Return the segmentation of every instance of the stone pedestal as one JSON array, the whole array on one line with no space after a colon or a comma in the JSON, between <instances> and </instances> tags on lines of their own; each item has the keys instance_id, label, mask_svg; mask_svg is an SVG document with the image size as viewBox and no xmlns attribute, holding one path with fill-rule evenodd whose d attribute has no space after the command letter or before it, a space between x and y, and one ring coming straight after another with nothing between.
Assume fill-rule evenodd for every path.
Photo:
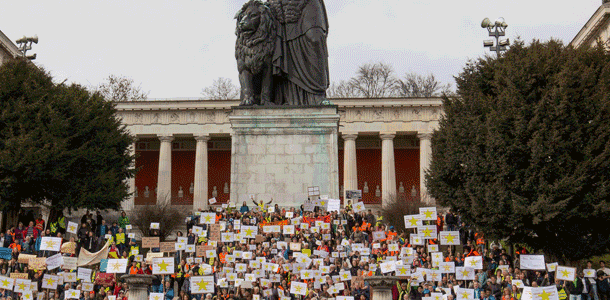
<instances>
[{"instance_id":1,"label":"stone pedestal","mask_svg":"<svg viewBox=\"0 0 610 300\"><path fill-rule=\"evenodd\" d=\"M126 282L129 288L129 292L128 299L131 300L148 300L149 297L148 292L148 287L152 285L153 279L156 277L152 275L144 275L138 274L134 275L128 274L130 275L124 275L120 277L120 281Z\"/></svg>"},{"instance_id":2,"label":"stone pedestal","mask_svg":"<svg viewBox=\"0 0 610 300\"><path fill-rule=\"evenodd\" d=\"M319 186L321 195L328 195L332 199L339 199L338 164L338 129L339 117L336 106L297 107L285 106L276 107L234 107L229 118L233 132L232 139L231 174L231 188L230 193L231 201L240 204L244 201L251 203L249 195L254 195L254 200L267 202L273 197L274 203L283 206L300 206L308 198L307 187Z\"/></svg>"},{"instance_id":3,"label":"stone pedestal","mask_svg":"<svg viewBox=\"0 0 610 300\"><path fill-rule=\"evenodd\" d=\"M371 289L371 300L393 300L392 293L392 287L402 278L394 276L372 276L370 277L365 277L364 280L366 282L370 285Z\"/></svg>"}]
</instances>

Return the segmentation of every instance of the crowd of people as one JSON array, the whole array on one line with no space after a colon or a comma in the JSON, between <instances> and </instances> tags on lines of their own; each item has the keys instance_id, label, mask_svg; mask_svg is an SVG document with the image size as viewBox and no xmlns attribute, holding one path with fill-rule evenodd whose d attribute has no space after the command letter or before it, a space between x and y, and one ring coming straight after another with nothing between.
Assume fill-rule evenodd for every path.
<instances>
[{"instance_id":1,"label":"crowd of people","mask_svg":"<svg viewBox=\"0 0 610 300\"><path fill-rule=\"evenodd\" d=\"M522 270L518 258L525 252L510 253L497 244L485 241L483 235L470 230L454 213L438 214L435 221L423 221L436 226L438 231L459 231L461 245L444 246L435 238L426 240L422 245L411 244L410 234L417 233L415 229L396 230L370 209L356 211L351 203L338 211L328 212L321 206L288 208L255 201L253 206L217 206L207 211L198 211L186 219L186 232L178 231L174 240L179 239L190 245L204 246L215 251L214 255L203 255L197 251L162 251L159 247L143 248L141 239L135 240L128 216L124 212L109 224L101 214L86 213L80 220L79 228L71 233L66 216L57 214L48 225L41 216L34 220L20 217L18 225L7 230L1 238L4 249L10 249L8 256L0 254L0 299L78 299L121 300L129 298L129 286L120 280L122 274L106 273L108 259L128 259L124 274L148 274L154 276L149 292L167 299L228 300L348 299L371 300L372 288L366 278L372 276L398 276L392 288L393 300L445 300L464 299L501 300L534 300L531 294L527 295L528 288L555 286L559 300L607 300L610 293L610 271L602 261L595 267L589 261L586 267L580 269L574 281L556 280L553 272L542 270ZM88 279L80 277L72 282L60 282L56 289L42 288L46 274L63 277L78 270L58 268L49 270L43 266L34 266L21 258L50 257L59 253L66 257L77 257L82 249L90 253L108 248L108 257L98 263L84 267L92 270ZM456 272L444 272L438 277L430 277L440 266L433 258L433 253L441 253L442 262L452 262L455 267L462 267L469 256L482 256L482 268L477 269L474 280L458 280ZM31 281L30 292L15 292L16 286L11 289L2 289L2 278L24 278ZM154 274L153 257L172 257L175 269L168 274ZM74 245L58 252L41 250L43 237L60 237L65 245ZM203 276L214 282L213 292L201 293L193 289L193 280ZM212 223L203 221L202 215L214 212L213 224L220 224L220 232L215 232ZM146 236L159 236L159 228L140 230ZM242 228L258 228L256 237L247 237ZM290 289L298 283L307 285L302 294ZM583 269L597 269L594 276L584 277ZM67 291L80 291L76 297ZM468 297L460 291L469 291Z\"/></svg>"}]
</instances>

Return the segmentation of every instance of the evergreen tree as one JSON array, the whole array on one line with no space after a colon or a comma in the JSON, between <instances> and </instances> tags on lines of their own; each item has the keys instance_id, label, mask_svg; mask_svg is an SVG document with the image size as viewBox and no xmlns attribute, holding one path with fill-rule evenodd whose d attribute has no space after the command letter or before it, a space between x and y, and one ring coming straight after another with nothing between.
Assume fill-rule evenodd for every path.
<instances>
[{"instance_id":1,"label":"evergreen tree","mask_svg":"<svg viewBox=\"0 0 610 300\"><path fill-rule=\"evenodd\" d=\"M6 63L0 67L0 210L17 210L23 201L29 200L35 203L48 203L55 209L76 209L80 208L99 209L119 209L121 203L128 195L127 179L135 174L131 167L132 157L128 150L133 140L124 127L116 117L114 103L106 100L97 93L92 94L80 85L55 84L48 73L25 60L14 60Z\"/></svg>"},{"instance_id":2,"label":"evergreen tree","mask_svg":"<svg viewBox=\"0 0 610 300\"><path fill-rule=\"evenodd\" d=\"M426 180L430 193L442 205L449 206L459 213L466 222L475 226L493 239L507 238L512 242L524 243L564 261L572 261L604 252L610 241L610 226L606 225L610 215L610 56L602 47L573 49L555 41L543 43L535 41L527 47L520 41L499 58L488 57L469 63L456 79L458 88L456 97L443 99L445 113L432 139L432 162Z\"/></svg>"}]
</instances>

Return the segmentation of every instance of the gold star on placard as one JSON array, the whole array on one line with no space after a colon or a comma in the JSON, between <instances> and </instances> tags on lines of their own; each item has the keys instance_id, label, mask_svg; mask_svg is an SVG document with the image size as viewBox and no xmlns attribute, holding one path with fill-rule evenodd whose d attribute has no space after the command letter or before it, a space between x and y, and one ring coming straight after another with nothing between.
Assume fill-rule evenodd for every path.
<instances>
[{"instance_id":1,"label":"gold star on placard","mask_svg":"<svg viewBox=\"0 0 610 300\"><path fill-rule=\"evenodd\" d=\"M425 214L426 218L432 218L432 216L433 212L428 210L426 211L424 211L424 216Z\"/></svg>"},{"instance_id":2,"label":"gold star on placard","mask_svg":"<svg viewBox=\"0 0 610 300\"><path fill-rule=\"evenodd\" d=\"M297 292L301 292L302 288L301 286L296 286L295 289Z\"/></svg>"},{"instance_id":3,"label":"gold star on placard","mask_svg":"<svg viewBox=\"0 0 610 300\"><path fill-rule=\"evenodd\" d=\"M474 260L471 260L471 264L470 262L471 266L476 266L477 264L478 263Z\"/></svg>"},{"instance_id":4,"label":"gold star on placard","mask_svg":"<svg viewBox=\"0 0 610 300\"><path fill-rule=\"evenodd\" d=\"M207 288L208 282L201 280L203 281L198 282L197 285L198 285L199 291L207 290Z\"/></svg>"},{"instance_id":5,"label":"gold star on placard","mask_svg":"<svg viewBox=\"0 0 610 300\"><path fill-rule=\"evenodd\" d=\"M253 230L249 228L245 230L246 234L246 236L252 236Z\"/></svg>"},{"instance_id":6,"label":"gold star on placard","mask_svg":"<svg viewBox=\"0 0 610 300\"><path fill-rule=\"evenodd\" d=\"M206 215L205 219L207 224L208 223L211 221L211 216L210 215Z\"/></svg>"},{"instance_id":7,"label":"gold star on placard","mask_svg":"<svg viewBox=\"0 0 610 300\"><path fill-rule=\"evenodd\" d=\"M347 279L348 278L348 274L346 273L344 273L343 276L344 279Z\"/></svg>"},{"instance_id":8,"label":"gold star on placard","mask_svg":"<svg viewBox=\"0 0 610 300\"><path fill-rule=\"evenodd\" d=\"M54 248L55 242L51 240L47 240L49 241L46 241L46 247L49 248Z\"/></svg>"},{"instance_id":9,"label":"gold star on placard","mask_svg":"<svg viewBox=\"0 0 610 300\"><path fill-rule=\"evenodd\" d=\"M568 278L568 277L570 273L568 270L564 270L561 272L564 278Z\"/></svg>"},{"instance_id":10,"label":"gold star on placard","mask_svg":"<svg viewBox=\"0 0 610 300\"><path fill-rule=\"evenodd\" d=\"M449 271L451 267L448 265L447 265L443 266L443 267L445 271Z\"/></svg>"},{"instance_id":11,"label":"gold star on placard","mask_svg":"<svg viewBox=\"0 0 610 300\"><path fill-rule=\"evenodd\" d=\"M152 298L155 300L159 300L159 296L156 295Z\"/></svg>"},{"instance_id":12,"label":"gold star on placard","mask_svg":"<svg viewBox=\"0 0 610 300\"><path fill-rule=\"evenodd\" d=\"M466 292L465 291L462 295L462 298L467 299L468 299L469 294Z\"/></svg>"},{"instance_id":13,"label":"gold star on placard","mask_svg":"<svg viewBox=\"0 0 610 300\"><path fill-rule=\"evenodd\" d=\"M158 264L158 265L160 269L160 271L167 271L167 267L170 266L163 260L162 259L161 263Z\"/></svg>"},{"instance_id":14,"label":"gold star on placard","mask_svg":"<svg viewBox=\"0 0 610 300\"><path fill-rule=\"evenodd\" d=\"M447 235L446 235L445 239L446 237L446 239L449 243L453 243L454 242L454 238L455 238L453 235L449 234Z\"/></svg>"},{"instance_id":15,"label":"gold star on placard","mask_svg":"<svg viewBox=\"0 0 610 300\"><path fill-rule=\"evenodd\" d=\"M117 262L113 264L112 269L113 270L118 271L120 268L120 264L121 263Z\"/></svg>"},{"instance_id":16,"label":"gold star on placard","mask_svg":"<svg viewBox=\"0 0 610 300\"><path fill-rule=\"evenodd\" d=\"M24 291L25 289L25 285L26 287L25 283L21 282L23 283L21 283L18 285L19 289L20 290Z\"/></svg>"},{"instance_id":17,"label":"gold star on placard","mask_svg":"<svg viewBox=\"0 0 610 300\"><path fill-rule=\"evenodd\" d=\"M552 294L546 292L544 289L543 292L539 295L542 299L543 300L549 300L549 296Z\"/></svg>"},{"instance_id":18,"label":"gold star on placard","mask_svg":"<svg viewBox=\"0 0 610 300\"><path fill-rule=\"evenodd\" d=\"M410 222L411 226L417 226L417 221L418 221L415 217L411 217L411 219L407 220Z\"/></svg>"},{"instance_id":19,"label":"gold star on placard","mask_svg":"<svg viewBox=\"0 0 610 300\"><path fill-rule=\"evenodd\" d=\"M400 268L399 271L402 276L403 274L406 275L407 273L407 272L406 268L402 267L404 268Z\"/></svg>"},{"instance_id":20,"label":"gold star on placard","mask_svg":"<svg viewBox=\"0 0 610 300\"><path fill-rule=\"evenodd\" d=\"M27 293L22 296L26 299L31 299L31 297L30 293Z\"/></svg>"},{"instance_id":21,"label":"gold star on placard","mask_svg":"<svg viewBox=\"0 0 610 300\"><path fill-rule=\"evenodd\" d=\"M423 232L425 237L431 237L431 235L432 231L429 229L427 228L422 231Z\"/></svg>"},{"instance_id":22,"label":"gold star on placard","mask_svg":"<svg viewBox=\"0 0 610 300\"><path fill-rule=\"evenodd\" d=\"M468 276L469 272L467 270L463 270L462 272L462 276L465 278Z\"/></svg>"},{"instance_id":23,"label":"gold star on placard","mask_svg":"<svg viewBox=\"0 0 610 300\"><path fill-rule=\"evenodd\" d=\"M4 287L8 287L10 283L7 279L4 279L2 282L2 286Z\"/></svg>"}]
</instances>

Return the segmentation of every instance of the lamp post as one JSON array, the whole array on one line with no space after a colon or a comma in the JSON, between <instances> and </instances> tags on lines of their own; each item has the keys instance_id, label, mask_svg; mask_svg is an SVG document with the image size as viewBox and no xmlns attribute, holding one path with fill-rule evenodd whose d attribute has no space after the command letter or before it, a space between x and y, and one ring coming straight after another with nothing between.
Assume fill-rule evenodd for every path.
<instances>
[{"instance_id":1,"label":"lamp post","mask_svg":"<svg viewBox=\"0 0 610 300\"><path fill-rule=\"evenodd\" d=\"M19 44L19 49L22 53L23 57L33 60L36 59L36 54L30 55L26 55L27 51L32 49L31 44L32 46L32 43L38 44L38 36L36 35L32 37L28 37L24 36L16 41L17 44Z\"/></svg>"},{"instance_id":2,"label":"lamp post","mask_svg":"<svg viewBox=\"0 0 610 300\"><path fill-rule=\"evenodd\" d=\"M508 38L499 38L505 36L505 31L508 26L503 17L499 17L493 24L489 18L485 18L481 23L481 27L487 29L490 37L495 37L495 46L493 39L484 40L484 47L489 47L492 52L496 52L497 56L499 57L502 51L506 51L508 46L511 44Z\"/></svg>"}]
</instances>

